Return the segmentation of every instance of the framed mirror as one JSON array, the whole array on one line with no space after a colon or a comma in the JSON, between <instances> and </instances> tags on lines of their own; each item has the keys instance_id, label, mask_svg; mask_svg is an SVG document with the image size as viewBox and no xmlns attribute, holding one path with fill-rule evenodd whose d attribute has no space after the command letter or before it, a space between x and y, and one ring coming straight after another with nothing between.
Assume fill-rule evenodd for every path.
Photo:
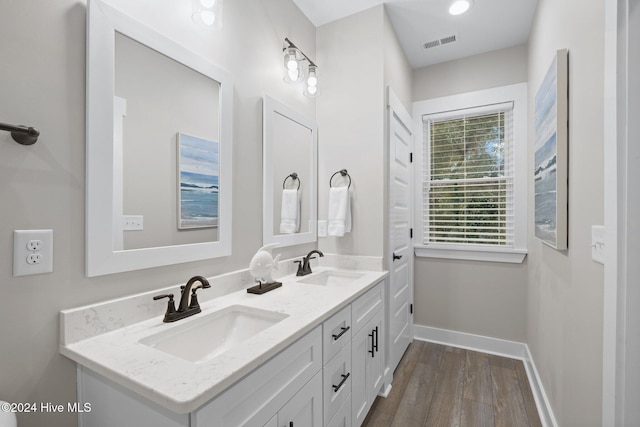
<instances>
[{"instance_id":1,"label":"framed mirror","mask_svg":"<svg viewBox=\"0 0 640 427\"><path fill-rule=\"evenodd\" d=\"M90 0L88 4L87 99L86 276L95 276L225 256L231 254L232 142L232 112L233 84L229 74L196 54L100 0Z\"/></svg>"},{"instance_id":2,"label":"framed mirror","mask_svg":"<svg viewBox=\"0 0 640 427\"><path fill-rule=\"evenodd\" d=\"M263 104L263 244L279 243L281 247L317 241L317 125L314 120L299 113L269 96L265 96Z\"/></svg>"}]
</instances>

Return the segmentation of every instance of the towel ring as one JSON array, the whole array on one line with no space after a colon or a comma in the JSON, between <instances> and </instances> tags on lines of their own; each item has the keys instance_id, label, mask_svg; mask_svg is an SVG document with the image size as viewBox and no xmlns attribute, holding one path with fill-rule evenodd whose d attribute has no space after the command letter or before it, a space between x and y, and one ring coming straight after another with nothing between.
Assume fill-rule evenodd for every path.
<instances>
[{"instance_id":1,"label":"towel ring","mask_svg":"<svg viewBox=\"0 0 640 427\"><path fill-rule=\"evenodd\" d=\"M331 177L329 182L330 186L331 189L332 185L332 181L335 176L336 176L339 172L342 177L347 176L349 180L349 183L347 187L350 188L351 182L351 178L346 169L342 169L334 173Z\"/></svg>"},{"instance_id":2,"label":"towel ring","mask_svg":"<svg viewBox=\"0 0 640 427\"><path fill-rule=\"evenodd\" d=\"M295 181L296 180L298 181L298 185L297 190L301 189L300 188L301 182L299 178L298 179L298 174L295 172L293 172L293 173L289 175L284 179L283 184L283 189L286 189L285 185L287 180L287 179L291 178Z\"/></svg>"}]
</instances>

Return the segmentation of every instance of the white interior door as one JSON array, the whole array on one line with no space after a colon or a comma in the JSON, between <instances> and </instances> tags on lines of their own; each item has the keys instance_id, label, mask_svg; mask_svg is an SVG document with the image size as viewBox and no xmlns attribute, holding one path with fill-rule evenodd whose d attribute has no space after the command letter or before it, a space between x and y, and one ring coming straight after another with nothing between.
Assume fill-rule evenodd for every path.
<instances>
[{"instance_id":1,"label":"white interior door","mask_svg":"<svg viewBox=\"0 0 640 427\"><path fill-rule=\"evenodd\" d=\"M412 134L411 130L412 122L410 115L389 88L388 93L389 134L390 153L389 158L390 163L389 172L389 215L390 221L389 232L390 252L389 256L390 284L389 313L389 326L390 360L389 367L394 371L407 347L413 338L413 315L412 311L413 295L413 252L411 242L411 235L412 193L411 189Z\"/></svg>"}]
</instances>

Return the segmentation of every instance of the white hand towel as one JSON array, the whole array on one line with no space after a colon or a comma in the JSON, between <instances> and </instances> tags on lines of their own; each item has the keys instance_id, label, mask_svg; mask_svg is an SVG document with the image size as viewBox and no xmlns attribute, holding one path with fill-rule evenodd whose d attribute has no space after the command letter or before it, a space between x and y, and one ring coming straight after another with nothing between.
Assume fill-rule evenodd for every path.
<instances>
[{"instance_id":1,"label":"white hand towel","mask_svg":"<svg viewBox=\"0 0 640 427\"><path fill-rule=\"evenodd\" d=\"M351 231L351 219L350 196L349 188L345 186L343 187L331 187L329 195L328 229L328 236L344 236L345 233Z\"/></svg>"},{"instance_id":2,"label":"white hand towel","mask_svg":"<svg viewBox=\"0 0 640 427\"><path fill-rule=\"evenodd\" d=\"M300 226L300 207L299 194L298 190L292 189L284 189L282 193L281 215L280 232L284 234L289 234L298 233Z\"/></svg>"}]
</instances>

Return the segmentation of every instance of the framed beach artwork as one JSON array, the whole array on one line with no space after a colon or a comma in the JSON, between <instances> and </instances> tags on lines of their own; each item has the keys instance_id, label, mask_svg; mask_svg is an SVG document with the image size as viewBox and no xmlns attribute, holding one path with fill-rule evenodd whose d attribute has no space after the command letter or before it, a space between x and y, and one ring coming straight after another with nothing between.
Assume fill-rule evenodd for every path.
<instances>
[{"instance_id":1,"label":"framed beach artwork","mask_svg":"<svg viewBox=\"0 0 640 427\"><path fill-rule=\"evenodd\" d=\"M219 218L219 143L214 141L204 139L181 133L177 134L178 157L178 229L187 229L217 227Z\"/></svg>"},{"instance_id":2,"label":"framed beach artwork","mask_svg":"<svg viewBox=\"0 0 640 427\"><path fill-rule=\"evenodd\" d=\"M534 172L535 204L535 236L548 245L558 250L565 250L568 246L568 124L568 51L564 49L558 51L535 96L535 149Z\"/></svg>"}]
</instances>

